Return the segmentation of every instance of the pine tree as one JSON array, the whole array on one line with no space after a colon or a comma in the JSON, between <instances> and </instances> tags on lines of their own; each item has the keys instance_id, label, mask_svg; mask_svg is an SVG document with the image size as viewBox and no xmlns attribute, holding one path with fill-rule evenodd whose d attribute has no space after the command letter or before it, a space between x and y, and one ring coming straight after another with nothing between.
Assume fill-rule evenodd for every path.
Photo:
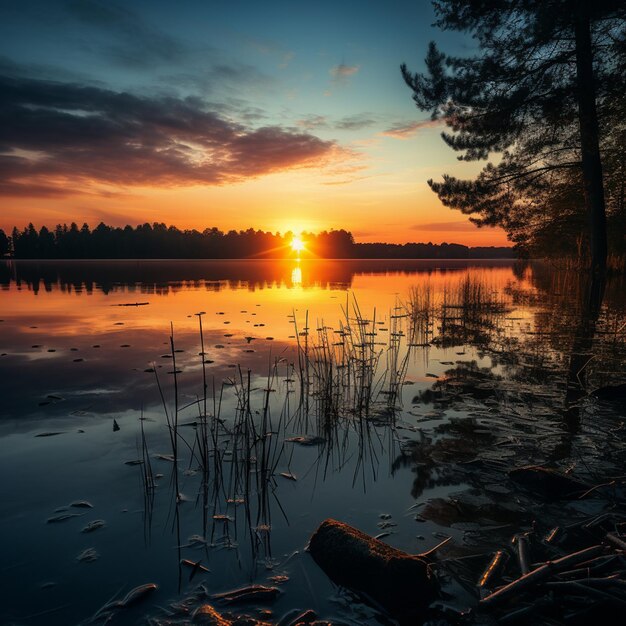
<instances>
[{"instance_id":1,"label":"pine tree","mask_svg":"<svg viewBox=\"0 0 626 626\"><path fill-rule=\"evenodd\" d=\"M616 126L623 125L626 46L626 5L616 0L441 0L434 2L438 28L468 33L476 40L478 49L474 56L456 57L444 54L431 42L426 59L427 74L412 74L404 64L400 67L418 108L430 111L433 119L442 118L451 131L442 133L443 140L466 161L490 160L475 180L461 180L445 174L442 182L428 181L444 204L468 214L477 225L500 225L514 242L525 245L538 242L533 233L544 233L551 219L566 230L575 231L582 211L587 213L586 235L593 269L602 273L606 265L607 247L604 159L612 175L618 175L620 156L608 160L610 143L624 158L624 141L616 141Z\"/></svg>"}]
</instances>

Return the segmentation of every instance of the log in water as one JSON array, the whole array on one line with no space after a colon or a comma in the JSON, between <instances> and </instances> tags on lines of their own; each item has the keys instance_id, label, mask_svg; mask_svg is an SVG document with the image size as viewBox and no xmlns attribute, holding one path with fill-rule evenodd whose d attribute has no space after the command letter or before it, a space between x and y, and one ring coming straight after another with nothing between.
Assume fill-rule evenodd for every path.
<instances>
[{"instance_id":1,"label":"log in water","mask_svg":"<svg viewBox=\"0 0 626 626\"><path fill-rule=\"evenodd\" d=\"M422 613L438 595L438 584L431 573L428 561L420 556L411 555L396 549L344 523L327 518L310 538L309 550L314 560L335 583L365 593L402 621L415 618Z\"/></svg>"}]
</instances>

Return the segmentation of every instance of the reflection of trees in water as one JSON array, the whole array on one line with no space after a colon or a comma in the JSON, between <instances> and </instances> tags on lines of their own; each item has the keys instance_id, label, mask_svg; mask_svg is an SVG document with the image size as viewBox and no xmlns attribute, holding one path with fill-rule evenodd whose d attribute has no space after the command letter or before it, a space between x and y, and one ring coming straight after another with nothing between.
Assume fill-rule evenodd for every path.
<instances>
[{"instance_id":1,"label":"reflection of trees in water","mask_svg":"<svg viewBox=\"0 0 626 626\"><path fill-rule=\"evenodd\" d=\"M119 292L149 294L165 294L192 288L218 292L224 290L246 289L254 290L293 285L292 274L296 261L187 261L154 261L150 260L124 261L85 261L54 261L48 262L26 261L0 263L0 285L8 287L12 284L19 286L24 285L34 292L59 290L91 293L98 290L104 293ZM316 264L314 272L303 271L301 287L346 288L351 285L353 273L347 265L326 261Z\"/></svg>"},{"instance_id":2,"label":"reflection of trees in water","mask_svg":"<svg viewBox=\"0 0 626 626\"><path fill-rule=\"evenodd\" d=\"M189 287L206 289L212 291L246 288L252 290L297 285L303 288L345 289L351 287L355 276L373 274L399 274L414 273L421 278L437 273L457 274L473 268L502 268L511 266L511 261L423 260L382 259L342 260L323 259L295 260L232 259L228 260L152 260L6 261L0 262L0 288L7 288L12 285L25 286L34 292L60 290L66 292L74 291L90 293L97 289L105 293L120 291L132 293L164 293L179 291ZM297 282L294 281L294 269L299 269Z\"/></svg>"},{"instance_id":3,"label":"reflection of trees in water","mask_svg":"<svg viewBox=\"0 0 626 626\"><path fill-rule=\"evenodd\" d=\"M465 494L426 509L426 516L434 520L449 517L475 519L477 514L466 500L487 499L478 507L481 518L491 518L486 512L508 493L507 471L516 466L532 463L560 464L564 467L582 465L591 478L620 470L624 454L620 439L612 432L618 413L608 407L603 408L588 394L599 386L623 381L626 374L626 326L623 321L626 302L623 277L610 278L607 283L589 282L572 273L548 271L544 265L529 273L519 273L520 278L531 278L530 286L523 289L511 285L507 292L511 312L523 305L527 313L516 320L515 313L477 304L461 308L462 297L457 292L458 322L451 324L441 323L447 312L441 307L432 325L434 343L445 347L468 345L475 349L483 364L459 361L428 389L415 397L413 405L434 407L421 419L434 421L429 435L405 445L401 454L394 462L394 469L408 465L416 473L411 495L418 498L426 489L457 484ZM489 483L503 486L492 492ZM464 417L445 417L456 413Z\"/></svg>"},{"instance_id":4,"label":"reflection of trees in water","mask_svg":"<svg viewBox=\"0 0 626 626\"><path fill-rule=\"evenodd\" d=\"M493 335L501 330L500 322L509 310L509 304L503 296L501 285L494 284L486 277L478 273L468 273L459 280L437 289L428 281L423 281L410 288L406 305L410 322L408 333L412 342L423 347L430 344L443 348L470 345L476 346L489 345L493 340Z\"/></svg>"},{"instance_id":5,"label":"reflection of trees in water","mask_svg":"<svg viewBox=\"0 0 626 626\"><path fill-rule=\"evenodd\" d=\"M440 486L463 485L478 488L486 482L500 482L513 454L511 450L521 437L538 436L546 446L546 435L553 434L553 427L540 421L535 425L531 419L515 419L526 414L527 407L523 397L513 398L504 378L490 367L479 367L476 362L461 362L445 371L445 377L433 383L431 388L420 393L413 400L414 406L433 407L430 411L421 416L422 420L433 421L430 435L423 434L420 440L413 441L405 446L402 453L394 462L394 467L414 466L416 475L411 494L417 498L425 490ZM528 452L522 444L520 448L528 461ZM458 417L444 417L449 413L457 413Z\"/></svg>"},{"instance_id":6,"label":"reflection of trees in water","mask_svg":"<svg viewBox=\"0 0 626 626\"><path fill-rule=\"evenodd\" d=\"M295 362L278 362L264 383L239 370L233 382L191 408L197 412L194 438L187 438L193 463L199 468L198 502L202 509L202 548L225 547L241 550L244 536L254 568L258 559L271 559L272 519L283 514L279 494L280 481L292 479L291 468L301 444L317 451L311 466L302 470L314 483L332 478L338 472L352 472L352 485L367 488L379 475L381 459L390 459L392 476L405 467L415 472L411 493L416 499L433 489L458 485L463 494L429 503L419 514L435 521L458 524L464 521L507 524L524 517L519 505L512 506L506 474L512 467L529 463L568 463L583 455L590 471L599 471L609 458L615 467L620 457L599 434L613 417L595 414L592 426L584 417L595 409L586 392L598 385L605 375L595 364L609 355L617 359L625 344L619 332L606 333L622 311L623 301L613 282L608 282L605 299L584 300L585 291L573 278L536 273L524 291L512 287L504 294L494 294L492 286L462 280L439 299L422 294L414 300L425 303L422 311L398 305L385 320L386 335L374 314L367 318L353 305L337 329L293 317L298 342ZM431 388L415 396L413 410L402 405L402 386L410 356L423 339L440 346L473 347L481 361L457 360ZM237 403L233 415L220 413L220 398L233 393ZM524 319L516 319L515 308L525 304ZM622 373L616 369L607 379L617 380ZM254 407L255 392L264 399ZM574 380L578 383L578 395L571 392ZM402 439L403 429L410 432L409 439ZM408 415L419 418L417 428Z\"/></svg>"},{"instance_id":7,"label":"reflection of trees in water","mask_svg":"<svg viewBox=\"0 0 626 626\"><path fill-rule=\"evenodd\" d=\"M608 281L592 280L572 272L548 272L543 265L533 269L533 283L536 289L535 293L519 292L513 295L517 301L526 302L534 311L534 329L516 338L512 346L521 356L510 360L519 367L521 359L531 356L535 371L527 367L528 375L539 381L543 373L551 379L558 378L556 384L564 389L564 414L574 429L579 418L577 414L586 402L587 395L596 388L622 381L625 375L626 349L626 326L624 322L626 307L626 284L623 276L609 277ZM521 379L524 374L524 369L511 373Z\"/></svg>"},{"instance_id":8,"label":"reflection of trees in water","mask_svg":"<svg viewBox=\"0 0 626 626\"><path fill-rule=\"evenodd\" d=\"M297 325L298 359L283 375L285 404L281 411L278 433L297 432L303 437L295 445L311 445L318 451L312 472L323 481L332 473L352 468L353 484L362 483L365 489L369 479L376 479L381 458L390 455L392 475L402 467L411 467L415 474L412 495L417 499L423 492L439 486L464 485L483 494L485 482L500 483L510 467L526 463L564 462L596 445L597 433L581 427L582 411L592 411L593 403L586 397L590 385L597 386L598 374L591 378L590 360L615 350L621 340L617 334L597 333L616 316L610 299L601 305L601 289L591 300L588 291L571 277L538 273L525 292L511 288L504 297L494 294L492 287L461 280L456 291L449 290L436 305L433 298L421 298L430 308L426 317L418 315L409 307L405 314L400 306L385 324L390 332L383 348L378 340L378 320L365 318L355 306L336 330L322 325L310 329L308 318ZM433 423L422 432L402 421L401 388L412 343L426 334L440 346L470 346L476 349L482 362L458 361L431 388L417 395L412 405L427 408L432 405L434 415L417 416ZM286 459L290 463L295 453L292 446L287 454L277 448L260 484L273 485L276 467ZM231 487L219 486L235 500L241 486L237 469ZM599 444L587 459L590 465L600 464L605 447ZM516 319L512 312L521 301L528 307L529 319ZM398 443L397 435L404 427L416 434L411 440ZM240 404L253 419L247 394L240 391ZM262 442L265 429L256 425L255 446ZM232 452L249 448L230 442ZM262 500L258 505L269 512L269 501ZM619 292L611 285L612 292L620 304ZM238 383L241 390L247 388L244 379ZM418 331L410 325L416 322L422 325ZM550 289L543 291L548 276Z\"/></svg>"},{"instance_id":9,"label":"reflection of trees in water","mask_svg":"<svg viewBox=\"0 0 626 626\"><path fill-rule=\"evenodd\" d=\"M623 322L626 309L626 283L623 276L612 277L605 283L590 283L576 272L558 271L543 264L536 264L522 272L518 267L519 279L529 278L531 288L512 284L505 290L508 301L503 304L530 313L530 317L515 318L507 312L493 311L491 304L475 306L480 313L472 318L474 323L448 327L442 323L439 341L440 345L459 345L454 341L464 341L491 357L493 364L501 366L508 379L523 381L554 383L553 376L558 373L561 377L560 385L578 380L588 393L595 386L602 386L623 377L623 365L626 352L626 327Z\"/></svg>"},{"instance_id":10,"label":"reflection of trees in water","mask_svg":"<svg viewBox=\"0 0 626 626\"><path fill-rule=\"evenodd\" d=\"M475 420L468 418L461 423L441 425L431 436L421 432L417 439L412 439L404 444L401 451L392 462L392 475L402 468L410 468L415 475L410 495L418 500L426 490L431 490L437 487L470 484L471 476L458 468L457 464L469 463L475 459L477 450L483 449L492 443L492 437L488 434L483 433Z\"/></svg>"}]
</instances>

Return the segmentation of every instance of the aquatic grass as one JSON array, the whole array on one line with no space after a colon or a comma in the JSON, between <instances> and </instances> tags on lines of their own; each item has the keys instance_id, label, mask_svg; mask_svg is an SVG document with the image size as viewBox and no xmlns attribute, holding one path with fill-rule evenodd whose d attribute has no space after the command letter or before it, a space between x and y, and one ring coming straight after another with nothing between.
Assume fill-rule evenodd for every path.
<instances>
[{"instance_id":1,"label":"aquatic grass","mask_svg":"<svg viewBox=\"0 0 626 626\"><path fill-rule=\"evenodd\" d=\"M356 299L349 294L336 329L325 324L324 320L318 320L313 338L300 344L299 362L301 366L300 377L301 387L313 400L310 413L290 423L290 427L314 426L313 433L324 442L314 465L316 478L321 469L324 480L330 470L339 471L350 462L354 462L353 487L361 477L364 490L367 481L365 471L369 467L375 481L380 455L376 449L385 445L376 427L385 425L384 432L393 433L393 425L401 404L402 390L410 358L405 321L408 315L399 299L385 322L379 319L375 308L370 319L364 316ZM380 332L389 332L389 340L381 341ZM378 331L381 324L388 326L384 331ZM301 402L299 408L301 414L306 403ZM393 446L393 436L388 440Z\"/></svg>"},{"instance_id":2,"label":"aquatic grass","mask_svg":"<svg viewBox=\"0 0 626 626\"><path fill-rule=\"evenodd\" d=\"M550 257L543 259L558 272L565 271L571 271L586 274L589 272L590 262L589 255L581 250L576 257L572 255L561 257ZM607 257L606 262L607 275L618 275L626 273L626 254L609 253Z\"/></svg>"},{"instance_id":3,"label":"aquatic grass","mask_svg":"<svg viewBox=\"0 0 626 626\"><path fill-rule=\"evenodd\" d=\"M437 294L429 282L411 286L405 306L408 316L408 324L409 346L426 348L433 344L451 347L468 343L485 343L489 340L491 332L500 330L499 324L511 310L512 304L495 287L482 276L475 276L468 273L459 281L444 284L442 291Z\"/></svg>"},{"instance_id":4,"label":"aquatic grass","mask_svg":"<svg viewBox=\"0 0 626 626\"><path fill-rule=\"evenodd\" d=\"M409 345L425 347L429 345L434 333L434 324L436 313L436 298L434 288L430 280L419 283L410 287L405 308L409 317L409 322L408 326L409 332L408 341Z\"/></svg>"},{"instance_id":5,"label":"aquatic grass","mask_svg":"<svg viewBox=\"0 0 626 626\"><path fill-rule=\"evenodd\" d=\"M384 389L382 393L386 394L387 404L387 415L394 421L402 403L402 387L405 381L411 356L411 352L415 345L411 340L416 334L416 330L405 331L405 322L409 317L406 306L397 299L393 310L389 316L389 340L386 352L386 366L384 370Z\"/></svg>"},{"instance_id":6,"label":"aquatic grass","mask_svg":"<svg viewBox=\"0 0 626 626\"><path fill-rule=\"evenodd\" d=\"M376 343L376 311L373 312L373 319L365 319L355 298L352 302L348 300L342 310L343 316L336 329L325 324L324 320L318 320L314 341L309 340L309 331L296 333L305 337L305 344L297 343L301 395L300 413L307 426L312 412L317 433L324 434L338 419L348 416L359 418L367 417L377 393L376 380L382 351ZM313 412L309 404L309 397L314 400ZM293 324L298 328L296 319Z\"/></svg>"},{"instance_id":7,"label":"aquatic grass","mask_svg":"<svg viewBox=\"0 0 626 626\"><path fill-rule=\"evenodd\" d=\"M199 412L196 424L194 446L188 446L192 457L196 457L202 473L201 487L196 502L202 502L203 516L203 537L207 537L207 548L211 546L237 547L238 507L243 504L253 552L258 552L258 537L265 552L269 552L268 531L271 527L269 500L273 493L273 480L282 455L284 444L276 437L285 419L285 409L281 411L278 425L273 424L270 396L276 383L277 369L281 361L277 359L270 369L263 394L264 400L261 411L252 411L252 385L251 372L238 366L236 376L223 382L219 394L215 394L215 383L213 379L213 415L203 414L203 407L208 405L208 384L203 383L203 396L178 410L182 411L195 406ZM236 402L232 419L223 419L220 414L224 396L226 392L234 394ZM181 437L166 408L168 428L173 436Z\"/></svg>"},{"instance_id":8,"label":"aquatic grass","mask_svg":"<svg viewBox=\"0 0 626 626\"><path fill-rule=\"evenodd\" d=\"M248 538L253 561L260 557L272 560L271 535L273 509L277 509L289 522L277 494L277 478L282 468L291 464L294 446L285 446L287 431L294 429L306 433L312 430L324 441L317 464L322 463L325 475L330 467L354 461L354 484L360 476L365 489L367 467L375 478L380 455L377 449L383 442L370 419L379 420L396 410L402 377L406 369L402 344L407 336L402 328L406 314L398 303L397 310L389 313L392 345L385 360L380 361L388 343L379 341L377 313L374 309L371 319L364 318L356 299L348 297L337 330L319 320L315 330L311 331L308 311L301 327L294 313L293 318L296 340L295 362L269 355L266 379L259 386L251 371L238 366L233 375L218 387L206 368L206 352L202 312L197 314L201 367L201 391L191 403L180 404L179 373L173 326L170 327L170 350L173 376L171 405L166 400L165 391L155 369L155 378L163 407L173 462L171 481L173 494L172 529L177 538L180 564L184 546L180 539L181 523L180 463L183 449L188 450L188 471L200 470L200 482L195 500L202 511L202 535L207 559L211 548L238 548L240 522ZM194 440L189 442L180 432L181 416L195 410ZM228 415L223 415L223 408L234 402ZM394 391L382 395L383 387ZM392 376L386 372L391 365L394 369ZM289 471L285 476L295 479Z\"/></svg>"},{"instance_id":9,"label":"aquatic grass","mask_svg":"<svg viewBox=\"0 0 626 626\"><path fill-rule=\"evenodd\" d=\"M393 465L395 448L407 457L403 473L394 484L400 486L415 472L415 496L427 499L432 488L467 482L475 491L501 483L502 475L511 464L547 459L555 464L578 463L579 470L589 457L586 447L599 446L620 436L608 419L596 419L593 397L578 399L580 424L569 433L562 420L569 344L579 330L566 328L576 310L561 306L554 294L555 312L533 310L500 317L484 331L491 337L490 346L475 343L443 357L440 351L423 346L411 346L411 310L401 299L384 312L380 307L355 313L351 302L348 317L341 309L339 322L320 319L301 313L297 321L310 335L300 337L302 349L308 355L310 413L303 417L306 431L301 430L295 417L300 404L297 353L294 346L267 361L266 376L258 376L243 366L229 371L232 379L220 384L220 366L202 368L193 352L194 372L178 375L181 398L178 409L178 452L182 491L196 489L196 505L180 505L183 556L190 556L186 532L198 532L205 539L212 533L214 541L196 544L195 561L202 550L213 562L213 582L222 579L215 552L229 550L218 560L241 567L241 576L261 574L264 556L269 567L276 552L276 532L285 526L280 518L280 494L296 492L300 503L314 478L338 482L335 472L343 471L341 495L366 489L384 472L387 458ZM624 321L602 309L590 354L600 356L571 369L576 373L589 374L584 390L592 390L601 376L619 376L602 357L609 345L620 348ZM421 408L398 411L402 404L402 370L409 354L428 358L428 352L450 366L443 369L410 368L410 374L417 374L415 404L422 402L420 390L439 390L432 424ZM370 401L361 415L351 399L358 391L349 383L363 372L359 343L376 344L363 352L381 353L371 387L360 396ZM283 440L294 432L318 433L323 442L307 449ZM439 296L433 293L430 302L424 296L430 338L436 337ZM200 351L205 352L207 317L199 319ZM159 373L171 412L172 380ZM150 458L146 447L155 443L150 424L145 425L146 450L137 457ZM475 298L481 290L459 289L458 301ZM437 372L437 382L419 379L421 372ZM298 483L289 483L279 477L285 467ZM447 292L448 303L456 300L453 278ZM256 572L248 572L250 552L258 562ZM567 279L554 280L558 290L567 290ZM595 460L585 471L600 477ZM168 493L157 490L157 496L167 504ZM316 378L320 378L320 396L315 395ZM176 366L187 365L178 352ZM187 400L188 389L195 387L196 395ZM185 466L197 473L186 478ZM483 376L485 370L493 370L494 377ZM489 298L488 286L479 297ZM378 505L376 492L370 504ZM499 336L502 327L509 336Z\"/></svg>"},{"instance_id":10,"label":"aquatic grass","mask_svg":"<svg viewBox=\"0 0 626 626\"><path fill-rule=\"evenodd\" d=\"M144 540L149 545L151 537L152 520L154 507L155 485L155 480L150 457L144 425L143 406L142 406L140 419L141 439L141 458L142 462L140 465L143 491L144 505L143 515L144 527Z\"/></svg>"},{"instance_id":11,"label":"aquatic grass","mask_svg":"<svg viewBox=\"0 0 626 626\"><path fill-rule=\"evenodd\" d=\"M171 456L189 455L189 468L196 462L201 473L195 505L202 509L202 536L207 559L213 550L225 549L250 552L253 571L261 562L270 567L273 562L272 531L275 514L287 517L279 498L280 473L300 481L313 471L315 481L328 479L332 472L351 469L353 487L367 485L378 477L381 459L394 457L396 447L403 448L400 433L404 383L414 353L427 353L427 345L450 332L455 342L462 336L466 342L481 341L483 335L495 337L505 352L505 337L501 334L511 310L512 297L495 297L488 281L462 279L457 285L451 284L438 296L430 285L415 289L406 301L398 299L390 311L382 317L376 308L366 315L352 294L348 294L337 323L331 326L323 319L312 320L310 313L292 314L295 342L293 355L268 356L266 375L260 378L241 365L219 384L202 362L198 394L193 402L184 405L174 401L172 411L164 403L168 430L178 443ZM291 466L298 443L284 443L292 433L302 435L303 442L319 446L309 469L300 478L282 470ZM179 420L190 411L195 412L195 439L189 446L181 435ZM198 314L200 358L206 360L203 320ZM452 393L456 383L465 384L463 377L448 375L441 382L442 386L449 377ZM533 345L538 371L541 344L538 339ZM172 381L176 399L178 377L176 372ZM496 402L505 402L508 392L502 391ZM457 392L456 401L465 401ZM183 515L177 502L178 515Z\"/></svg>"}]
</instances>

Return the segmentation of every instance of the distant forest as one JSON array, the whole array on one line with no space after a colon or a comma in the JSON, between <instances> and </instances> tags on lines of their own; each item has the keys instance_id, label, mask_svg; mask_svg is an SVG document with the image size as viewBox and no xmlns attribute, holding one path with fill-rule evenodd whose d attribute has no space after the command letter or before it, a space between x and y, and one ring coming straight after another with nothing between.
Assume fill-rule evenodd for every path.
<instances>
[{"instance_id":1,"label":"distant forest","mask_svg":"<svg viewBox=\"0 0 626 626\"><path fill-rule=\"evenodd\" d=\"M159 223L120 227L112 227L101 223L93 230L85 223L80 229L76 223L59 225L52 231L44 226L37 230L32 223L22 230L14 228L10 238L0 229L0 256L8 255L18 259L142 259L171 258L200 259L275 258L295 257L297 253L290 248L294 233L275 234L253 229L223 232L216 228L208 228L203 231L185 230ZM364 259L368 258L419 259L510 258L516 255L510 247L470 247L458 244L407 243L403 244L375 243L355 243L352 233L342 229L300 234L306 248L300 256L307 257Z\"/></svg>"}]
</instances>

